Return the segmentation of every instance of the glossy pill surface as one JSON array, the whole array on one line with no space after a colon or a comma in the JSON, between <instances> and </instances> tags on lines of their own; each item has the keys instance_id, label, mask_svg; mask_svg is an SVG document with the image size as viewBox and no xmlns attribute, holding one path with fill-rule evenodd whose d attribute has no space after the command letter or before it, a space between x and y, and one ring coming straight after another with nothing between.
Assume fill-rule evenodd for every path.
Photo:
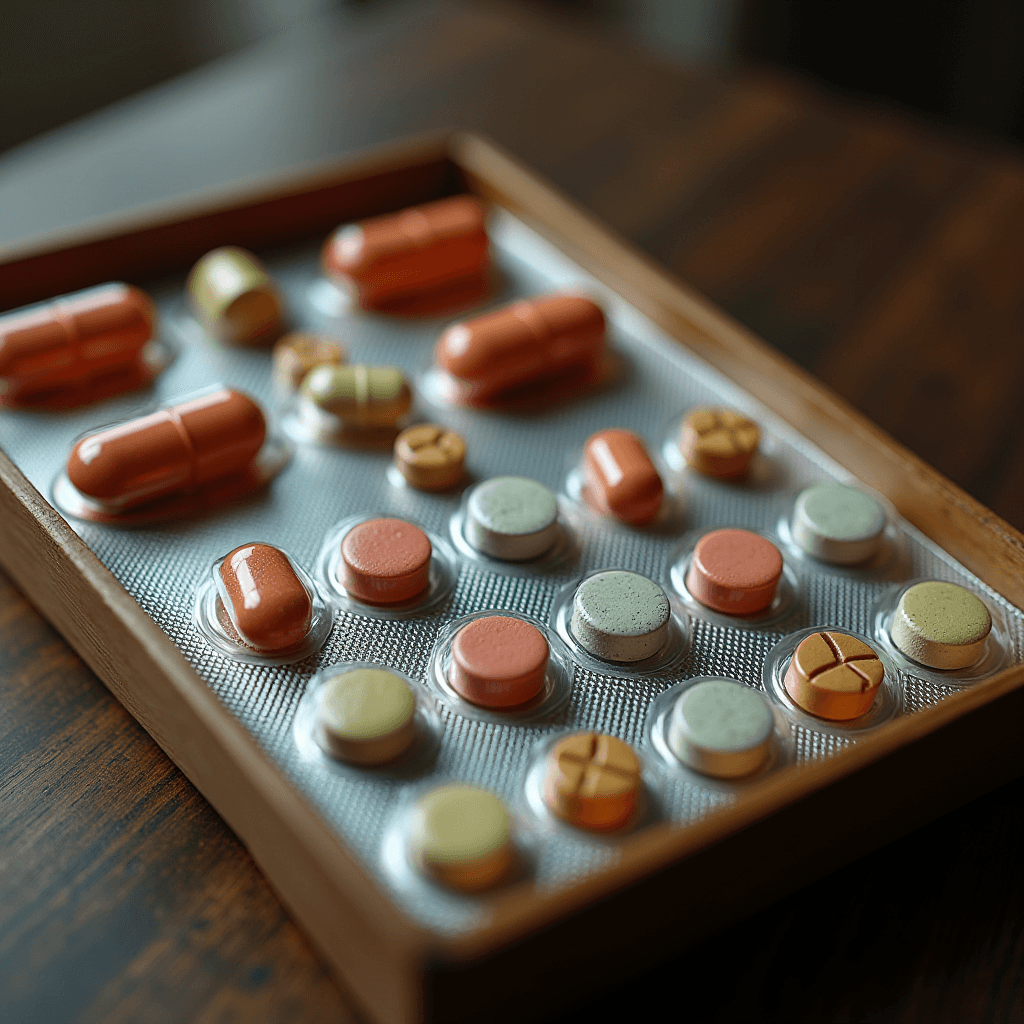
<instances>
[{"instance_id":1,"label":"glossy pill surface","mask_svg":"<svg viewBox=\"0 0 1024 1024\"><path fill-rule=\"evenodd\" d=\"M878 551L887 522L885 511L874 498L854 487L837 483L822 483L810 487L801 492L795 503L791 529L793 539L800 548L814 557L831 564L852 565L864 562Z\"/></svg>"},{"instance_id":2,"label":"glossy pill surface","mask_svg":"<svg viewBox=\"0 0 1024 1024\"><path fill-rule=\"evenodd\" d=\"M758 448L761 431L754 421L742 414L729 409L714 407L701 407L691 411L685 418L680 431L679 448L689 467L707 476L729 479L739 478L746 474L751 460Z\"/></svg>"},{"instance_id":3,"label":"glossy pill surface","mask_svg":"<svg viewBox=\"0 0 1024 1024\"><path fill-rule=\"evenodd\" d=\"M265 267L254 254L238 247L227 246L213 250L202 257L190 271L186 284L186 292L190 306L197 320L214 338L233 344L267 344L280 334L284 315L283 302Z\"/></svg>"},{"instance_id":4,"label":"glossy pill surface","mask_svg":"<svg viewBox=\"0 0 1024 1024\"><path fill-rule=\"evenodd\" d=\"M910 587L900 598L890 628L891 638L898 649L913 660L929 667L944 670L968 668L982 656L992 625L991 614L983 601L964 587L941 581L927 581Z\"/></svg>"},{"instance_id":5,"label":"glossy pill surface","mask_svg":"<svg viewBox=\"0 0 1024 1024\"><path fill-rule=\"evenodd\" d=\"M463 437L455 432L433 424L418 424L401 432L396 439L394 449L394 463L404 479L415 488L428 491L444 490L458 484L463 478L466 447Z\"/></svg>"},{"instance_id":6,"label":"glossy pill surface","mask_svg":"<svg viewBox=\"0 0 1024 1024\"><path fill-rule=\"evenodd\" d=\"M346 360L346 350L338 340L322 335L298 332L292 332L282 337L275 343L272 354L273 373L275 380L287 390L294 391L298 389L306 375L317 366L326 364L336 366L344 364Z\"/></svg>"},{"instance_id":7,"label":"glossy pill surface","mask_svg":"<svg viewBox=\"0 0 1024 1024\"><path fill-rule=\"evenodd\" d=\"M249 467L264 443L267 427L260 407L244 394L228 389L220 389L89 435L74 446L67 465L68 479L80 492L110 511L124 511L172 494L188 491Z\"/></svg>"},{"instance_id":8,"label":"glossy pill surface","mask_svg":"<svg viewBox=\"0 0 1024 1024\"><path fill-rule=\"evenodd\" d=\"M783 569L783 560L776 546L759 535L742 529L724 529L705 534L694 548L691 565L686 578L687 589L696 600L713 610L735 615L749 615L764 611L772 604Z\"/></svg>"},{"instance_id":9,"label":"glossy pill surface","mask_svg":"<svg viewBox=\"0 0 1024 1024\"><path fill-rule=\"evenodd\" d=\"M532 624L511 616L493 615L476 619L461 628L453 640L449 681L453 689L466 699L481 706L498 709L519 706L535 698L543 688L549 657L549 645L543 634Z\"/></svg>"},{"instance_id":10,"label":"glossy pill surface","mask_svg":"<svg viewBox=\"0 0 1024 1024\"><path fill-rule=\"evenodd\" d=\"M470 399L486 401L511 388L544 380L576 366L595 362L603 351L605 336L605 318L601 308L587 298L571 295L555 295L542 298L517 302L497 312L453 325L443 333L435 349L435 361L440 368L471 387Z\"/></svg>"},{"instance_id":11,"label":"glossy pill surface","mask_svg":"<svg viewBox=\"0 0 1024 1024\"><path fill-rule=\"evenodd\" d=\"M401 298L445 287L466 279L483 275L489 265L484 206L472 196L463 195L406 209L400 212L370 219L338 229L327 241L322 252L322 266L327 276L351 282L358 292L359 304L366 309L379 308Z\"/></svg>"},{"instance_id":12,"label":"glossy pill surface","mask_svg":"<svg viewBox=\"0 0 1024 1024\"><path fill-rule=\"evenodd\" d=\"M153 335L156 317L155 308L149 297L139 289L127 284L113 282L66 295L47 302L11 311L0 316L0 394L9 399L22 399L47 390L85 384L99 375L136 364L143 348Z\"/></svg>"},{"instance_id":13,"label":"glossy pill surface","mask_svg":"<svg viewBox=\"0 0 1024 1024\"><path fill-rule=\"evenodd\" d=\"M559 817L581 828L596 830L610 830L624 826L634 814L641 785L641 763L631 747L615 737L593 732L585 732L566 737L555 745L548 756L543 798L551 811Z\"/></svg>"},{"instance_id":14,"label":"glossy pill surface","mask_svg":"<svg viewBox=\"0 0 1024 1024\"><path fill-rule=\"evenodd\" d=\"M553 546L559 535L558 507L555 495L545 486L528 478L507 476L493 478L478 485L471 493L467 506L465 531L467 540L475 549L497 559L508 561L523 561L539 557Z\"/></svg>"},{"instance_id":15,"label":"glossy pill surface","mask_svg":"<svg viewBox=\"0 0 1024 1024\"><path fill-rule=\"evenodd\" d=\"M430 540L420 528L401 519L385 518L366 521L355 526L345 535L341 547L342 582L346 590L358 600L377 605L397 604L414 599L428 588L432 549Z\"/></svg>"},{"instance_id":16,"label":"glossy pill surface","mask_svg":"<svg viewBox=\"0 0 1024 1024\"><path fill-rule=\"evenodd\" d=\"M664 494L663 482L652 461L642 440L631 431L620 429L606 429L591 436L584 445L584 466L587 486L590 498L600 511L630 524L640 526L648 525L657 517L662 505Z\"/></svg>"},{"instance_id":17,"label":"glossy pill surface","mask_svg":"<svg viewBox=\"0 0 1024 1024\"><path fill-rule=\"evenodd\" d=\"M319 409L336 417L346 426L358 429L392 427L409 411L412 401L412 394L405 377L399 369L389 366L369 366L365 365L335 366L321 365L310 371L302 382L301 395Z\"/></svg>"},{"instance_id":18,"label":"glossy pill surface","mask_svg":"<svg viewBox=\"0 0 1024 1024\"><path fill-rule=\"evenodd\" d=\"M284 552L270 545L256 543L241 546L227 555L219 566L217 583L222 602L233 626L241 639L256 650L271 653L290 649L301 643L309 631L312 615L312 599Z\"/></svg>"},{"instance_id":19,"label":"glossy pill surface","mask_svg":"<svg viewBox=\"0 0 1024 1024\"><path fill-rule=\"evenodd\" d=\"M796 649L784 679L784 685L788 694L799 707L813 715L827 720L844 721L860 717L870 710L884 678L884 667L873 649L855 637L836 631L824 631L805 638Z\"/></svg>"},{"instance_id":20,"label":"glossy pill surface","mask_svg":"<svg viewBox=\"0 0 1024 1024\"><path fill-rule=\"evenodd\" d=\"M655 582L637 573L620 570L612 570L591 575L577 588L572 605L571 630L578 643L592 654L605 660L623 663L636 662L657 654L664 645L669 631L670 605L664 590Z\"/></svg>"}]
</instances>

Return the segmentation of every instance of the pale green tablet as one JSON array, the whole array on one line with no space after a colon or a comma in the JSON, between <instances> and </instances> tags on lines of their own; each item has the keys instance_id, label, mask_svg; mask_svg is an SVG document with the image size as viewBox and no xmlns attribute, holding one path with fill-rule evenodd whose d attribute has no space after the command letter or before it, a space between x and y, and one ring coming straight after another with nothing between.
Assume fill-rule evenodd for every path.
<instances>
[{"instance_id":1,"label":"pale green tablet","mask_svg":"<svg viewBox=\"0 0 1024 1024\"><path fill-rule=\"evenodd\" d=\"M854 487L837 483L824 483L811 486L800 493L795 503L791 530L795 543L813 557L834 564L857 564L868 560L878 550L887 520L885 511L874 498Z\"/></svg>"},{"instance_id":2,"label":"pale green tablet","mask_svg":"<svg viewBox=\"0 0 1024 1024\"><path fill-rule=\"evenodd\" d=\"M551 548L558 536L558 512L557 501L552 491L537 481L522 477L506 476L490 479L477 486L471 494L467 507L466 538L474 548L495 558L508 561L521 561L539 557Z\"/></svg>"},{"instance_id":3,"label":"pale green tablet","mask_svg":"<svg viewBox=\"0 0 1024 1024\"><path fill-rule=\"evenodd\" d=\"M572 609L571 630L578 643L592 654L605 660L623 663L636 662L655 655L664 645L669 631L670 605L664 590L655 582L637 573L618 570L612 570L590 576L581 583L574 596Z\"/></svg>"}]
</instances>

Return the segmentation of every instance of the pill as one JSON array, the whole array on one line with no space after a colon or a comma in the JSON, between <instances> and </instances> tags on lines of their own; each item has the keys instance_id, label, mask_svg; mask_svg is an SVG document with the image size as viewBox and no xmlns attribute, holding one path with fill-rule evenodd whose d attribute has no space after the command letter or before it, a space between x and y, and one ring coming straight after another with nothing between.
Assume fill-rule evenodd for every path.
<instances>
[{"instance_id":1,"label":"pill","mask_svg":"<svg viewBox=\"0 0 1024 1024\"><path fill-rule=\"evenodd\" d=\"M655 582L635 572L612 570L594 574L581 583L574 594L570 628L578 643L592 654L605 660L627 663L642 660L659 653L668 638L670 613L670 605L664 590Z\"/></svg>"},{"instance_id":2,"label":"pill","mask_svg":"<svg viewBox=\"0 0 1024 1024\"><path fill-rule=\"evenodd\" d=\"M544 634L532 624L513 616L492 615L475 619L459 629L452 643L449 683L455 691L472 703L485 707L500 709L521 705L535 698L543 689L549 658L549 646Z\"/></svg>"},{"instance_id":3,"label":"pill","mask_svg":"<svg viewBox=\"0 0 1024 1024\"><path fill-rule=\"evenodd\" d=\"M382 764L395 759L408 750L416 738L416 700L408 683L398 675L381 668L361 668L334 674L324 684L317 711L317 738L323 748L334 757L347 762L364 765Z\"/></svg>"},{"instance_id":4,"label":"pill","mask_svg":"<svg viewBox=\"0 0 1024 1024\"><path fill-rule=\"evenodd\" d=\"M809 487L800 493L795 503L791 529L793 539L800 548L817 559L833 564L850 565L864 562L877 552L887 521L885 511L875 499L854 487L837 483L823 483Z\"/></svg>"},{"instance_id":5,"label":"pill","mask_svg":"<svg viewBox=\"0 0 1024 1024\"><path fill-rule=\"evenodd\" d=\"M432 550L431 541L420 528L401 519L385 518L366 521L352 528L344 537L341 547L342 584L355 599L371 604L385 605L410 601L428 589Z\"/></svg>"},{"instance_id":6,"label":"pill","mask_svg":"<svg viewBox=\"0 0 1024 1024\"><path fill-rule=\"evenodd\" d=\"M193 489L248 468L261 449L266 435L266 423L260 407L244 394L228 389L220 389L89 435L74 445L67 466L68 479L79 491L109 511L125 511L155 499Z\"/></svg>"},{"instance_id":7,"label":"pill","mask_svg":"<svg viewBox=\"0 0 1024 1024\"><path fill-rule=\"evenodd\" d=\"M112 282L59 297L50 301L14 310L0 316L0 395L9 400L25 400L44 392L69 387L84 386L97 377L137 365L143 348L153 335L156 315L153 303L144 292L127 284Z\"/></svg>"},{"instance_id":8,"label":"pill","mask_svg":"<svg viewBox=\"0 0 1024 1024\"><path fill-rule=\"evenodd\" d=\"M323 335L295 332L290 332L275 342L272 354L273 375L278 382L289 390L296 391L308 372L317 366L325 364L337 366L346 363L346 352L344 346L337 340Z\"/></svg>"},{"instance_id":9,"label":"pill","mask_svg":"<svg viewBox=\"0 0 1024 1024\"><path fill-rule=\"evenodd\" d=\"M395 367L358 365L344 366L321 365L308 373L302 383L301 394L317 408L338 418L345 426L358 429L392 427L409 411L412 401L411 390L402 372Z\"/></svg>"},{"instance_id":10,"label":"pill","mask_svg":"<svg viewBox=\"0 0 1024 1024\"><path fill-rule=\"evenodd\" d=\"M992 625L991 615L983 600L959 585L938 581L927 581L908 588L899 599L889 633L895 646L911 659L929 667L944 670L965 669L981 659Z\"/></svg>"},{"instance_id":11,"label":"pill","mask_svg":"<svg viewBox=\"0 0 1024 1024\"><path fill-rule=\"evenodd\" d=\"M722 478L738 478L746 474L749 464L759 445L760 431L756 423L742 414L725 408L700 407L687 414L680 429L679 448L688 466L707 476Z\"/></svg>"},{"instance_id":12,"label":"pill","mask_svg":"<svg viewBox=\"0 0 1024 1024\"><path fill-rule=\"evenodd\" d=\"M269 544L256 543L240 546L228 554L220 563L216 581L221 600L233 627L243 642L259 651L274 652L290 649L300 644L309 631L312 615L312 598L285 553Z\"/></svg>"},{"instance_id":13,"label":"pill","mask_svg":"<svg viewBox=\"0 0 1024 1024\"><path fill-rule=\"evenodd\" d=\"M423 871L445 886L461 891L476 892L493 887L509 874L516 861L512 837L512 822L503 802L488 791L466 785L453 784L436 788L421 797L410 814L408 837L412 858Z\"/></svg>"},{"instance_id":14,"label":"pill","mask_svg":"<svg viewBox=\"0 0 1024 1024\"><path fill-rule=\"evenodd\" d=\"M735 778L745 776L761 768L768 759L774 727L771 711L762 695L752 688L735 681L724 679L709 679L689 687L674 703L668 724L667 741L669 748L682 762L700 773L718 778Z\"/></svg>"},{"instance_id":15,"label":"pill","mask_svg":"<svg viewBox=\"0 0 1024 1024\"><path fill-rule=\"evenodd\" d=\"M394 449L394 463L405 480L415 488L429 491L444 490L457 484L464 478L465 442L460 434L435 424L420 424L403 430L396 439Z\"/></svg>"},{"instance_id":16,"label":"pill","mask_svg":"<svg viewBox=\"0 0 1024 1024\"><path fill-rule=\"evenodd\" d=\"M255 255L242 248L227 246L208 251L191 269L186 282L186 293L190 307L198 322L215 338L232 344L264 344L274 340L281 331L283 318L283 302L265 267Z\"/></svg>"},{"instance_id":17,"label":"pill","mask_svg":"<svg viewBox=\"0 0 1024 1024\"><path fill-rule=\"evenodd\" d=\"M554 295L538 299L517 302L497 312L451 326L442 335L435 349L435 362L443 370L469 386L468 400L485 402L499 398L502 392L514 387L541 382L575 367L595 363L602 354L605 336L605 317L599 306L584 297L572 295Z\"/></svg>"},{"instance_id":18,"label":"pill","mask_svg":"<svg viewBox=\"0 0 1024 1024\"><path fill-rule=\"evenodd\" d=\"M827 720L844 721L860 717L870 711L884 676L884 668L875 651L859 639L840 632L832 631L812 634L799 644L784 677L784 685L788 694L799 707L813 715Z\"/></svg>"},{"instance_id":19,"label":"pill","mask_svg":"<svg viewBox=\"0 0 1024 1024\"><path fill-rule=\"evenodd\" d=\"M322 252L322 266L326 276L352 284L357 291L360 306L366 309L377 309L399 299L441 288L485 274L488 264L488 242L483 204L472 196L463 195L414 207L339 228L327 239Z\"/></svg>"},{"instance_id":20,"label":"pill","mask_svg":"<svg viewBox=\"0 0 1024 1024\"><path fill-rule=\"evenodd\" d=\"M544 800L549 809L559 817L579 827L595 830L609 830L624 826L634 814L641 785L641 763L631 747L615 737L592 732L585 732L566 737L555 745L548 756L544 787Z\"/></svg>"},{"instance_id":21,"label":"pill","mask_svg":"<svg viewBox=\"0 0 1024 1024\"><path fill-rule=\"evenodd\" d=\"M478 551L503 561L523 561L541 556L553 546L559 535L558 508L555 495L544 485L524 477L505 476L490 479L474 487L468 502L465 530L467 541Z\"/></svg>"},{"instance_id":22,"label":"pill","mask_svg":"<svg viewBox=\"0 0 1024 1024\"><path fill-rule=\"evenodd\" d=\"M641 439L631 431L620 429L606 429L591 436L584 445L584 469L589 496L600 511L633 525L642 526L650 524L660 511L664 493L663 483Z\"/></svg>"},{"instance_id":23,"label":"pill","mask_svg":"<svg viewBox=\"0 0 1024 1024\"><path fill-rule=\"evenodd\" d=\"M772 604L783 569L783 560L776 546L757 534L741 529L722 529L706 534L694 548L691 565L686 577L686 587L695 599L711 609L733 615L748 615L763 611Z\"/></svg>"}]
</instances>

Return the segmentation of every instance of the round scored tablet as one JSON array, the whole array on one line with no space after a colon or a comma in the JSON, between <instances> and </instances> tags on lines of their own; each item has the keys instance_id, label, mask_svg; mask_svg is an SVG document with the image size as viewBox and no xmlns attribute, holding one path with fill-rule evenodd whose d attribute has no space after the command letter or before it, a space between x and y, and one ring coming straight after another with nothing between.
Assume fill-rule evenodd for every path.
<instances>
[{"instance_id":1,"label":"round scored tablet","mask_svg":"<svg viewBox=\"0 0 1024 1024\"><path fill-rule=\"evenodd\" d=\"M875 650L857 638L837 631L824 631L807 636L797 647L784 678L785 689L794 702L805 711L820 718L833 721L847 721L862 716L870 710L884 678L884 668Z\"/></svg>"},{"instance_id":2,"label":"round scored tablet","mask_svg":"<svg viewBox=\"0 0 1024 1024\"><path fill-rule=\"evenodd\" d=\"M366 765L381 764L395 759L407 750L415 740L415 698L407 682L395 674L384 669L359 668L333 676L325 683L317 714L318 741L327 752L343 761Z\"/></svg>"},{"instance_id":3,"label":"round scored tablet","mask_svg":"<svg viewBox=\"0 0 1024 1024\"><path fill-rule=\"evenodd\" d=\"M663 589L655 582L637 573L620 570L611 570L591 576L582 582L573 597L571 630L578 643L592 654L604 660L625 663L636 662L655 655L664 645L668 635L670 614L669 602Z\"/></svg>"},{"instance_id":4,"label":"round scored tablet","mask_svg":"<svg viewBox=\"0 0 1024 1024\"><path fill-rule=\"evenodd\" d=\"M341 582L350 595L363 602L380 605L397 604L414 599L428 589L432 549L429 538L419 527L400 519L385 518L366 521L355 526L346 534L341 546Z\"/></svg>"},{"instance_id":5,"label":"round scored tablet","mask_svg":"<svg viewBox=\"0 0 1024 1024\"><path fill-rule=\"evenodd\" d=\"M686 577L686 587L696 600L713 610L734 615L749 615L764 611L772 604L783 569L783 560L776 546L760 535L741 529L722 529L705 534L694 548L691 565Z\"/></svg>"},{"instance_id":6,"label":"round scored tablet","mask_svg":"<svg viewBox=\"0 0 1024 1024\"><path fill-rule=\"evenodd\" d=\"M523 561L539 557L551 548L558 536L558 508L555 496L548 488L536 481L524 477L506 476L490 479L477 486L470 496L467 509L466 538L473 547L485 554L504 561Z\"/></svg>"},{"instance_id":7,"label":"round scored tablet","mask_svg":"<svg viewBox=\"0 0 1024 1024\"><path fill-rule=\"evenodd\" d=\"M497 709L519 706L535 698L543 688L550 653L548 642L543 633L530 623L511 616L493 615L474 619L459 630L452 643L449 683L464 698L480 706Z\"/></svg>"},{"instance_id":8,"label":"round scored tablet","mask_svg":"<svg viewBox=\"0 0 1024 1024\"><path fill-rule=\"evenodd\" d=\"M884 509L874 498L854 487L838 483L820 483L801 491L795 503L791 529L793 540L802 550L821 561L841 565L854 565L870 559L878 550L887 521Z\"/></svg>"},{"instance_id":9,"label":"round scored tablet","mask_svg":"<svg viewBox=\"0 0 1024 1024\"><path fill-rule=\"evenodd\" d=\"M961 586L941 581L928 581L911 586L899 600L890 631L893 643L906 656L926 666L942 670L964 669L975 663L982 655L993 624L990 613L982 600Z\"/></svg>"},{"instance_id":10,"label":"round scored tablet","mask_svg":"<svg viewBox=\"0 0 1024 1024\"><path fill-rule=\"evenodd\" d=\"M724 679L711 679L696 684L685 691L674 704L668 726L667 745L682 762L702 774L725 779L742 777L758 770L768 758L774 729L772 715L764 698L755 690L738 682Z\"/></svg>"},{"instance_id":11,"label":"round scored tablet","mask_svg":"<svg viewBox=\"0 0 1024 1024\"><path fill-rule=\"evenodd\" d=\"M470 892L491 888L508 874L515 861L511 819L502 801L485 790L465 785L446 785L435 789L423 796L414 807L409 825L409 844L413 858L422 870L449 888Z\"/></svg>"}]
</instances>

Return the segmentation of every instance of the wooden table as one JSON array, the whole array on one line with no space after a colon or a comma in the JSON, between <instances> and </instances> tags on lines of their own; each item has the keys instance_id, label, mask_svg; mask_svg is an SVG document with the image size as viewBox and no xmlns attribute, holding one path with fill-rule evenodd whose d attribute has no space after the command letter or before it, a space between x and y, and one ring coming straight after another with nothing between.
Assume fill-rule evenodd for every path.
<instances>
[{"instance_id":1,"label":"wooden table","mask_svg":"<svg viewBox=\"0 0 1024 1024\"><path fill-rule=\"evenodd\" d=\"M463 126L489 134L635 243L781 349L1018 528L1024 527L1024 435L1018 430L1024 381L1024 161L950 140L885 111L853 108L764 73L712 79L669 66L596 29L550 18L533 7L412 3L344 14L210 67L0 159L0 239L34 235L124 208L232 183L423 130ZM219 818L58 636L5 579L0 578L0 780L0 1018L20 1022L329 1022L361 1019ZM692 1021L1024 1021L1024 783L1017 781L877 852L559 1019L593 1021L596 1016L653 1017L663 999Z\"/></svg>"}]
</instances>

